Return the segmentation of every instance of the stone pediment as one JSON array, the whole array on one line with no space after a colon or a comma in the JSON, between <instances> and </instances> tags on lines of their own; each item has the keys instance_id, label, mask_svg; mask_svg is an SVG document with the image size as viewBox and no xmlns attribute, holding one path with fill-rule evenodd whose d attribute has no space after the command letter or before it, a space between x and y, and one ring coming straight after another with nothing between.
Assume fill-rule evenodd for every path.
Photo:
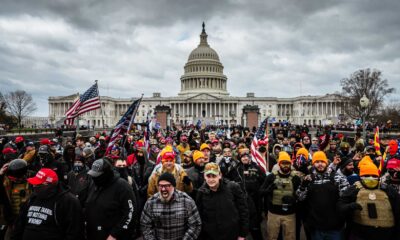
<instances>
[{"instance_id":1,"label":"stone pediment","mask_svg":"<svg viewBox=\"0 0 400 240\"><path fill-rule=\"evenodd\" d=\"M187 98L188 101L206 100L212 100L210 101L217 100L221 100L220 98L210 94L206 93L201 93L199 94L198 94L194 96Z\"/></svg>"}]
</instances>

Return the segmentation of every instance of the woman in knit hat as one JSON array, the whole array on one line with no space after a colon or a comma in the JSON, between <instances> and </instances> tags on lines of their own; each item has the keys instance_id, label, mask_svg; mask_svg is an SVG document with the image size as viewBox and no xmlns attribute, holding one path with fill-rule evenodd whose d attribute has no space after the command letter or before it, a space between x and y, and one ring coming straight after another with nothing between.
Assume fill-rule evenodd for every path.
<instances>
[{"instance_id":1,"label":"woman in knit hat","mask_svg":"<svg viewBox=\"0 0 400 240\"><path fill-rule=\"evenodd\" d=\"M389 185L384 189L379 189L379 172L375 164L368 162L360 166L360 176L361 180L346 190L338 201L338 209L341 213L351 217L347 224L348 231L350 239L369 239L367 240L399 239L400 235L399 227L400 213L400 196L393 187Z\"/></svg>"}]
</instances>

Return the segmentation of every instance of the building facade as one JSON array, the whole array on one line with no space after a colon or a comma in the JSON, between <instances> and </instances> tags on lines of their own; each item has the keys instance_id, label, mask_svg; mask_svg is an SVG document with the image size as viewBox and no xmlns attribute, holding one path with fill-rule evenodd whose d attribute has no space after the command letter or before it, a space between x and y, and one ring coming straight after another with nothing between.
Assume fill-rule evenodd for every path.
<instances>
[{"instance_id":1,"label":"building facade","mask_svg":"<svg viewBox=\"0 0 400 240\"><path fill-rule=\"evenodd\" d=\"M178 96L164 97L159 93L155 93L150 97L144 97L135 117L135 122L145 122L148 115L155 115L163 127L176 123L185 124L196 124L199 120L206 124L241 125L250 127L258 126L259 122L268 116L273 121L288 121L295 124L304 124L315 125L338 122L342 113L343 104L333 93L321 96L303 96L291 98L257 97L251 92L242 97L231 96L227 90L228 78L223 73L224 68L217 53L208 43L204 22L200 38L200 43L190 54L184 68L184 74L180 77L181 87ZM106 126L114 126L125 112L134 100L133 98L114 98L101 96L102 110L93 111L83 114L80 118L80 124L97 127L102 127L103 120ZM65 113L72 104L77 95L49 97L49 119L52 124L61 123Z\"/></svg>"}]
</instances>

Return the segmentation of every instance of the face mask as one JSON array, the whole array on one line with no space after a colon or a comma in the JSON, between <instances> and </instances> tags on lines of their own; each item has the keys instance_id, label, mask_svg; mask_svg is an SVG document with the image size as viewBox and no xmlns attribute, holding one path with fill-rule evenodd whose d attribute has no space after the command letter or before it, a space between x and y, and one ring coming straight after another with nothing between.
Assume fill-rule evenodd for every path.
<instances>
[{"instance_id":1,"label":"face mask","mask_svg":"<svg viewBox=\"0 0 400 240\"><path fill-rule=\"evenodd\" d=\"M39 157L42 164L46 164L50 162L51 162L52 159L51 158L50 154L39 154Z\"/></svg>"},{"instance_id":2,"label":"face mask","mask_svg":"<svg viewBox=\"0 0 400 240\"><path fill-rule=\"evenodd\" d=\"M263 153L266 152L266 147L265 146L261 146L260 148L259 146L259 152Z\"/></svg>"},{"instance_id":3,"label":"face mask","mask_svg":"<svg viewBox=\"0 0 400 240\"><path fill-rule=\"evenodd\" d=\"M145 161L144 156L139 156L138 154L137 158L138 162L142 164L143 162L144 164L144 159Z\"/></svg>"},{"instance_id":4,"label":"face mask","mask_svg":"<svg viewBox=\"0 0 400 240\"><path fill-rule=\"evenodd\" d=\"M121 178L126 179L127 179L129 175L128 173L128 169L125 167L118 167L120 168L116 168L116 169L120 175Z\"/></svg>"},{"instance_id":5,"label":"face mask","mask_svg":"<svg viewBox=\"0 0 400 240\"><path fill-rule=\"evenodd\" d=\"M76 174L77 173L81 172L84 168L84 167L83 163L74 163L73 168L73 170Z\"/></svg>"},{"instance_id":6,"label":"face mask","mask_svg":"<svg viewBox=\"0 0 400 240\"><path fill-rule=\"evenodd\" d=\"M97 177L92 177L93 180L96 186L101 187L101 186L105 186L113 177L114 176L112 170L108 172L105 172L101 175Z\"/></svg>"},{"instance_id":7,"label":"face mask","mask_svg":"<svg viewBox=\"0 0 400 240\"><path fill-rule=\"evenodd\" d=\"M379 178L369 177L365 177L367 178L362 178L362 182L365 186L366 187L370 189L372 189L376 187L379 183Z\"/></svg>"},{"instance_id":8,"label":"face mask","mask_svg":"<svg viewBox=\"0 0 400 240\"><path fill-rule=\"evenodd\" d=\"M229 157L225 157L222 159L226 162L224 163L229 163L231 158Z\"/></svg>"},{"instance_id":9,"label":"face mask","mask_svg":"<svg viewBox=\"0 0 400 240\"><path fill-rule=\"evenodd\" d=\"M37 197L43 199L48 198L54 195L57 191L57 185L51 184L47 185L40 185L36 187L33 188L33 191Z\"/></svg>"}]
</instances>

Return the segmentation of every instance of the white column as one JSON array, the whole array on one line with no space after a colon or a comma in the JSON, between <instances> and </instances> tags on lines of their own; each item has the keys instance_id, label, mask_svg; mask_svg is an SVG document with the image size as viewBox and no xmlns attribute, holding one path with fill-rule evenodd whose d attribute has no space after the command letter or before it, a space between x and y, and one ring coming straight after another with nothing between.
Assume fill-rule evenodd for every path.
<instances>
[{"instance_id":1,"label":"white column","mask_svg":"<svg viewBox=\"0 0 400 240\"><path fill-rule=\"evenodd\" d=\"M221 103L222 116L224 120L225 119L225 115L226 117L225 112L225 103Z\"/></svg>"}]
</instances>

